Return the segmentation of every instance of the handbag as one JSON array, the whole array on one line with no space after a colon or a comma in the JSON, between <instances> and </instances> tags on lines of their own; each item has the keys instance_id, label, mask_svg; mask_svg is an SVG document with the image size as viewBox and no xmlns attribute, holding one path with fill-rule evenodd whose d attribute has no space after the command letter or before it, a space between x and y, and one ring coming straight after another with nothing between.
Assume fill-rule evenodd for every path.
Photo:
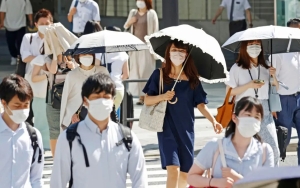
<instances>
[{"instance_id":1,"label":"handbag","mask_svg":"<svg viewBox=\"0 0 300 188\"><path fill-rule=\"evenodd\" d=\"M269 107L271 112L280 112L282 110L281 101L278 93L277 92L276 86L272 86L271 84L271 80L270 79L269 90Z\"/></svg>"},{"instance_id":2,"label":"handbag","mask_svg":"<svg viewBox=\"0 0 300 188\"><path fill-rule=\"evenodd\" d=\"M162 101L157 104L150 106L143 105L140 116L139 125L140 128L155 132L161 132L163 131L163 127L165 114L167 103L167 101ZM163 90L163 73L161 68L160 71L159 90L159 94L162 94Z\"/></svg>"},{"instance_id":3,"label":"handbag","mask_svg":"<svg viewBox=\"0 0 300 188\"><path fill-rule=\"evenodd\" d=\"M215 167L216 161L219 155L220 155L222 166L223 168L227 167L224 151L222 141L224 139L218 139L218 147L214 154L212 166L211 168L205 171L204 177L209 178L213 178L213 176L212 175ZM188 187L191 188L195 188L197 187L191 186ZM214 188L210 186L211 187L203 187L206 188Z\"/></svg>"},{"instance_id":4,"label":"handbag","mask_svg":"<svg viewBox=\"0 0 300 188\"><path fill-rule=\"evenodd\" d=\"M56 109L60 110L61 106L61 102L63 89L65 81L64 83L64 81L56 84L53 84L52 88L51 99L51 106L55 109Z\"/></svg>"},{"instance_id":5,"label":"handbag","mask_svg":"<svg viewBox=\"0 0 300 188\"><path fill-rule=\"evenodd\" d=\"M25 77L26 69L26 65L27 65L26 63L22 61L22 57L19 55L18 54L17 60L17 64L15 74L16 74L24 78ZM31 45L33 36L31 33L30 38L30 42L29 40L30 47Z\"/></svg>"},{"instance_id":6,"label":"handbag","mask_svg":"<svg viewBox=\"0 0 300 188\"><path fill-rule=\"evenodd\" d=\"M232 88L229 88L229 89L226 95L223 105L218 108L217 109L217 114L216 118L217 122L218 122L224 127L222 128L226 128L231 120L233 112L234 112L235 102L235 96L233 96L231 101L229 103L229 99Z\"/></svg>"}]
</instances>

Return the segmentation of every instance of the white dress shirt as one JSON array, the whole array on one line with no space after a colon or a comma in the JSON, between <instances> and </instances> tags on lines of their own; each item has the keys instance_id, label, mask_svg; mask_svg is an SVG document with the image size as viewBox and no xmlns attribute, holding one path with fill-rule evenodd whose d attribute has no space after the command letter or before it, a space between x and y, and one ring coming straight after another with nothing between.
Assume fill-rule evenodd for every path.
<instances>
[{"instance_id":1,"label":"white dress shirt","mask_svg":"<svg viewBox=\"0 0 300 188\"><path fill-rule=\"evenodd\" d=\"M248 83L252 80L249 73L248 69L244 69L236 64L234 64L230 70L230 80L224 83L228 86L234 88L244 85ZM260 67L260 80L264 80L265 84L260 88L258 90L258 99L268 99L269 97L268 90L269 92L269 76L270 78L269 70L261 66ZM235 100L238 101L242 98L246 96L256 97L255 96L255 92L253 88L249 88L244 92L239 95L237 95ZM258 67L251 66L250 70L253 80L257 80L258 78Z\"/></svg>"},{"instance_id":2,"label":"white dress shirt","mask_svg":"<svg viewBox=\"0 0 300 188\"><path fill-rule=\"evenodd\" d=\"M5 13L5 17L4 24L5 28L9 31L15 31L20 29L21 28L26 26L26 15L32 14L32 6L30 2L30 0L2 0L1 6L0 8L0 12L4 12Z\"/></svg>"},{"instance_id":3,"label":"white dress shirt","mask_svg":"<svg viewBox=\"0 0 300 188\"><path fill-rule=\"evenodd\" d=\"M5 123L2 118L2 114L0 114L0 173L1 171L0 180L0 188L42 188L42 176L44 164L44 156L42 156L42 163L37 163L39 152L37 148L34 164L32 164L33 149L31 145L31 141L25 123L21 123L19 127L16 131L12 131ZM35 129L38 139L38 144L41 149L43 149L42 138L40 132L36 129Z\"/></svg>"},{"instance_id":4,"label":"white dress shirt","mask_svg":"<svg viewBox=\"0 0 300 188\"><path fill-rule=\"evenodd\" d=\"M91 20L96 21L100 21L100 12L98 4L93 0L86 0L85 2L81 2L79 1L76 8L77 10L77 11L73 17L73 32L76 33L82 33L84 30L87 21ZM71 4L69 12L74 7L76 0L73 0Z\"/></svg>"},{"instance_id":5,"label":"white dress shirt","mask_svg":"<svg viewBox=\"0 0 300 188\"><path fill-rule=\"evenodd\" d=\"M136 135L132 132L132 139L133 139L131 151L129 153L124 144L117 146L116 145L123 137L120 129L118 125L112 121L110 121L106 130L101 133L97 125L92 122L88 116L87 116L85 120L79 123L77 131L86 149L90 166L86 168L82 145L79 144L76 137L72 145L73 177L73 188L93 188L97 187L114 188L125 188L126 186L127 173L129 173L132 183L132 188L143 188L147 187L147 178L145 160L142 147ZM65 188L70 179L70 167L71 161L68 141L66 138L66 130L59 136L54 160L54 164L50 183L50 187L57 188Z\"/></svg>"},{"instance_id":6,"label":"white dress shirt","mask_svg":"<svg viewBox=\"0 0 300 188\"><path fill-rule=\"evenodd\" d=\"M233 12L233 21L242 20L246 19L245 18L245 10L250 9L251 7L248 1L249 0L235 0L235 2ZM230 19L230 15L231 11L232 0L222 0L221 6L227 9L227 13L228 19Z\"/></svg>"},{"instance_id":7,"label":"white dress shirt","mask_svg":"<svg viewBox=\"0 0 300 188\"><path fill-rule=\"evenodd\" d=\"M272 61L273 65L276 69L276 73L278 81L282 82L284 84L289 88L288 90L279 85L280 86L278 92L281 95L291 95L297 93L295 92L300 92L300 53L296 52L295 53L291 53L273 54L272 57Z\"/></svg>"}]
</instances>

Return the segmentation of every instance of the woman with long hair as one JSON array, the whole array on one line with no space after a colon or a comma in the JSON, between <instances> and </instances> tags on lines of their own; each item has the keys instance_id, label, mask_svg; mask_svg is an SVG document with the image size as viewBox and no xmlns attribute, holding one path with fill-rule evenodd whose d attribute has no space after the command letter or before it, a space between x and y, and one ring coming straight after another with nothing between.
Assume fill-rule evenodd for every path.
<instances>
[{"instance_id":1,"label":"woman with long hair","mask_svg":"<svg viewBox=\"0 0 300 188\"><path fill-rule=\"evenodd\" d=\"M278 88L278 84L275 73L276 73L276 69L269 66L269 62L265 60L263 51L263 47L260 40L256 40L252 41L242 41L239 56L237 63L233 65L230 71L230 80L224 84L228 85L226 89L227 90L232 87L231 96L236 96L236 102L240 100L242 97L249 96L257 98L262 104L264 111L264 116L262 120L261 127L259 134L264 142L268 143L273 148L274 154L275 166L279 166L279 159L280 155L279 151L278 144L276 129L273 117L271 112L269 108L269 85L270 83Z\"/></svg>"},{"instance_id":2,"label":"woman with long hair","mask_svg":"<svg viewBox=\"0 0 300 188\"><path fill-rule=\"evenodd\" d=\"M136 0L137 9L132 9L129 14L126 22L124 26L125 29L129 29L130 32L141 40L145 42L144 36L150 35L158 31L159 29L157 13L155 11L152 7L152 0ZM130 72L129 79L148 79L156 66L155 60L154 56L150 54L149 50L142 50L144 51L131 52L129 53L130 63ZM129 89L134 96L140 96L139 101L136 103L139 105L143 105L144 101L144 97L142 91L142 90L146 83L132 83L129 85Z\"/></svg>"},{"instance_id":3,"label":"woman with long hair","mask_svg":"<svg viewBox=\"0 0 300 188\"><path fill-rule=\"evenodd\" d=\"M165 53L165 62L162 69L163 75L164 89L163 94L159 94L159 90L160 70L158 69L153 72L146 85L143 91L146 94L145 99L145 105L150 106L154 105L162 101L167 101L172 100L174 96L178 98L177 103L173 104L167 104L163 127L163 132L157 133L160 153L161 158L162 168L167 170L167 188L185 188L187 185L187 173L192 165L194 158L194 108L197 107L200 112L211 122L217 134L220 133L222 129L221 125L218 123L210 112L206 105L208 102L206 98L206 94L200 82L198 73L194 64L192 57L187 55L190 53L189 46L181 41L173 40L168 46ZM176 86L174 91L171 91L176 79L183 67L183 70L179 77L179 81ZM185 61L185 67L182 66Z\"/></svg>"},{"instance_id":4,"label":"woman with long hair","mask_svg":"<svg viewBox=\"0 0 300 188\"><path fill-rule=\"evenodd\" d=\"M215 159L215 153L220 149L216 139L207 143L203 149L201 150L188 174L188 183L194 187L231 187L233 183L240 179L241 179L252 171L260 167L274 167L274 154L270 145L262 142L262 140L258 134L261 128L261 123L264 116L264 110L262 105L258 99L251 97L244 97L237 102L232 119L226 129L225 136L222 140L222 146L224 151L225 159L227 164L227 168L222 168L221 157L218 155ZM212 178L203 177L204 172L212 167Z\"/></svg>"}]
</instances>

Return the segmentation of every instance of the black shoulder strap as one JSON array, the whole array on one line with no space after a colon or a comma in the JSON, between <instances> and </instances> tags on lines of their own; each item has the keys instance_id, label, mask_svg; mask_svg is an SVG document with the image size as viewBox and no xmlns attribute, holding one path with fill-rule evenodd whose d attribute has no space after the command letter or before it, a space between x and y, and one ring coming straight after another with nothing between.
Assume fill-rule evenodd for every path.
<instances>
[{"instance_id":1,"label":"black shoulder strap","mask_svg":"<svg viewBox=\"0 0 300 188\"><path fill-rule=\"evenodd\" d=\"M32 43L32 39L33 37L31 33L30 40L30 45Z\"/></svg>"},{"instance_id":2,"label":"black shoulder strap","mask_svg":"<svg viewBox=\"0 0 300 188\"><path fill-rule=\"evenodd\" d=\"M73 184L73 176L72 169L73 165L72 156L72 144L76 136L78 137L79 144L81 145L83 149L84 157L86 165L86 167L89 167L89 163L87 154L85 146L82 144L80 136L77 132L77 127L78 129L79 122L78 122L69 126L66 131L66 135L69 145L70 149L71 165L70 169L71 171L71 177L69 183L69 188L71 188Z\"/></svg>"},{"instance_id":3,"label":"black shoulder strap","mask_svg":"<svg viewBox=\"0 0 300 188\"><path fill-rule=\"evenodd\" d=\"M39 152L38 163L41 163L42 157L42 153L41 149L38 144L38 138L35 130L29 123L25 122L27 130L29 134L31 140L31 144L33 148L32 164L35 160L36 150L39 149Z\"/></svg>"},{"instance_id":4,"label":"black shoulder strap","mask_svg":"<svg viewBox=\"0 0 300 188\"><path fill-rule=\"evenodd\" d=\"M132 147L132 140L131 129L128 127L120 123L118 123L119 126L123 135L123 139L122 139L124 143L126 148L127 148L127 149L129 153Z\"/></svg>"}]
</instances>

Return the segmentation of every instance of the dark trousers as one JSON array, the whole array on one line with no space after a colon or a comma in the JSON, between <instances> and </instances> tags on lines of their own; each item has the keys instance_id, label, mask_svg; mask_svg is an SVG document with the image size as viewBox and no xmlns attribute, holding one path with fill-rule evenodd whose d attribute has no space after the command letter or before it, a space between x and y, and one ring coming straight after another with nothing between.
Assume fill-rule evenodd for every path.
<instances>
[{"instance_id":1,"label":"dark trousers","mask_svg":"<svg viewBox=\"0 0 300 188\"><path fill-rule=\"evenodd\" d=\"M281 104L282 106L282 110L281 112L277 112L277 115L278 119L276 120L276 124L287 128L288 130L288 140L286 144L286 146L290 143L291 135L291 131L292 127L295 127L297 131L298 137L300 138L300 93L297 96L293 95L280 95ZM300 165L300 140L299 139L297 152L298 156L298 165Z\"/></svg>"},{"instance_id":2,"label":"dark trousers","mask_svg":"<svg viewBox=\"0 0 300 188\"><path fill-rule=\"evenodd\" d=\"M17 58L18 55L20 55L20 49L23 37L25 35L26 31L26 27L23 27L18 30L14 31L10 31L6 30L6 37L7 43L11 57Z\"/></svg>"},{"instance_id":3,"label":"dark trousers","mask_svg":"<svg viewBox=\"0 0 300 188\"><path fill-rule=\"evenodd\" d=\"M229 24L229 30L230 36L231 36L238 32L243 31L247 29L247 25L246 20L240 20L238 21L231 21Z\"/></svg>"}]
</instances>

